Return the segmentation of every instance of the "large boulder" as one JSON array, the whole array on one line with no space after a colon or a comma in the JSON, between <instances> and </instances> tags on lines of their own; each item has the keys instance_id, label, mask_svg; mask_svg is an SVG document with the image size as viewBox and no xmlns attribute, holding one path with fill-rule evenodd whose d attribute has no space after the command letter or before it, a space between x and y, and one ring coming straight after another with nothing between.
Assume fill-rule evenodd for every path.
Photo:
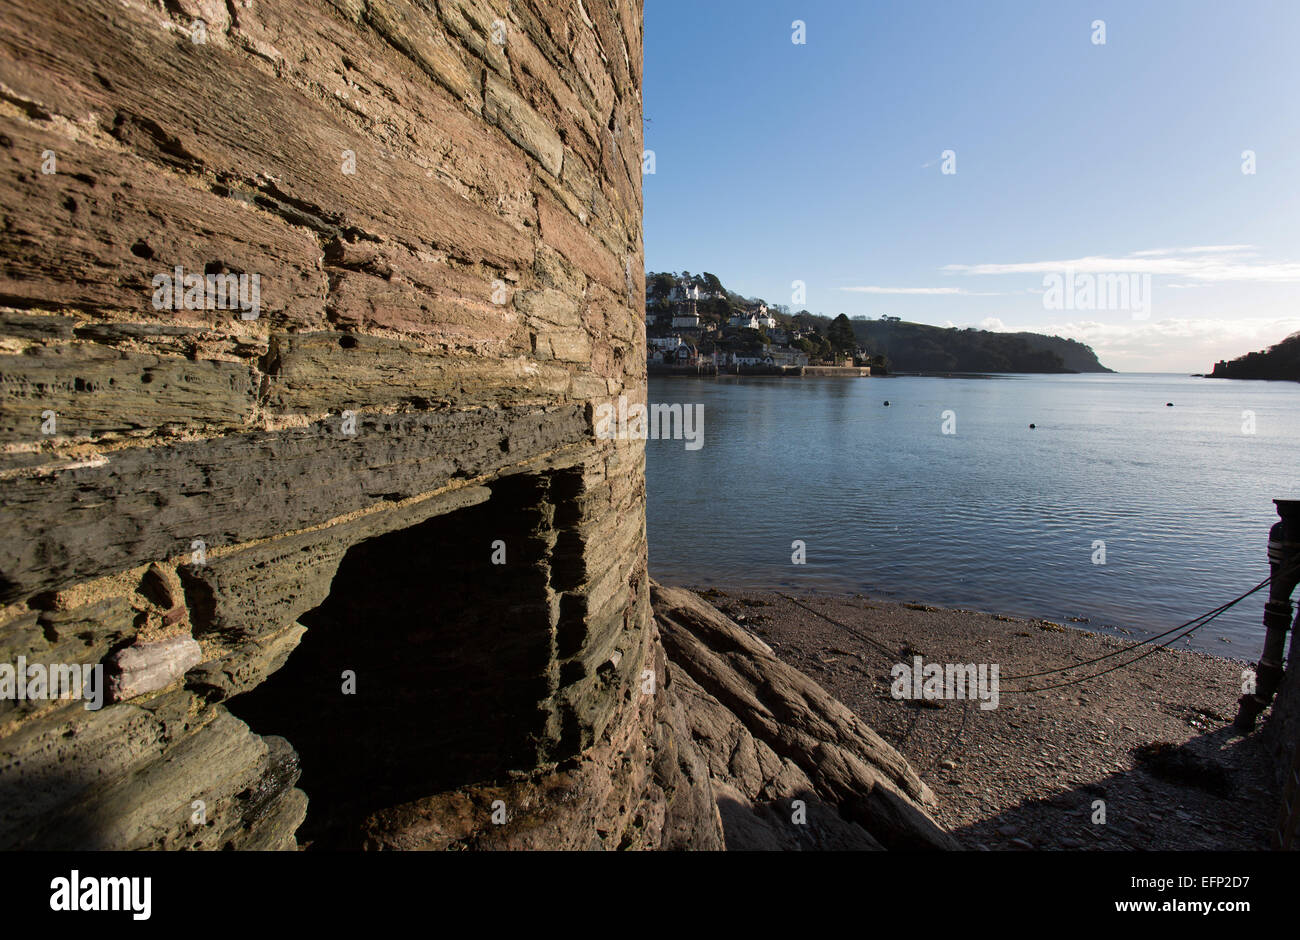
<instances>
[{"instance_id":1,"label":"large boulder","mask_svg":"<svg viewBox=\"0 0 1300 940\"><path fill-rule=\"evenodd\" d=\"M652 583L651 596L657 626L668 657L673 686L685 704L692 738L704 753L718 799L728 848L830 848L957 849L961 847L925 810L936 803L933 793L909 766L907 760L812 679L777 658L768 646L692 592Z\"/></svg>"}]
</instances>

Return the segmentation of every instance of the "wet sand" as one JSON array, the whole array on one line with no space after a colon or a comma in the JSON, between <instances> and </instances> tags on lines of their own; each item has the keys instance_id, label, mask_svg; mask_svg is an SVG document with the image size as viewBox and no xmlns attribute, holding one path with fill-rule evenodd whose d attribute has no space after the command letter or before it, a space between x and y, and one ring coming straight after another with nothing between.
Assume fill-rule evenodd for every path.
<instances>
[{"instance_id":1,"label":"wet sand","mask_svg":"<svg viewBox=\"0 0 1300 940\"><path fill-rule=\"evenodd\" d=\"M1241 736L1230 728L1247 663L1188 650L1161 649L1126 667L1080 684L1019 695L1011 690L1054 685L1117 665L1152 646L1126 652L1079 671L1018 680L1007 678L1068 665L1135 646L1133 642L1050 623L865 598L706 589L699 593L770 645L782 659L809 675L851 708L906 757L940 798L936 818L970 850L1264 850L1279 803L1261 735ZM981 710L978 701L896 699L891 693L891 667L919 656L927 663L998 663L1001 677L998 707ZM1104 802L1105 822L1098 822L1098 800Z\"/></svg>"}]
</instances>

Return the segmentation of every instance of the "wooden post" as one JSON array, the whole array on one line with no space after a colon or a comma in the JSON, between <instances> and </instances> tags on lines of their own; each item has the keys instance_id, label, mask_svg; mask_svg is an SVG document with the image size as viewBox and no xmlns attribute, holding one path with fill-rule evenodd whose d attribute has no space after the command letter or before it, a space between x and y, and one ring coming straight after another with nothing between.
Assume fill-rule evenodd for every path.
<instances>
[{"instance_id":1,"label":"wooden post","mask_svg":"<svg viewBox=\"0 0 1300 940\"><path fill-rule=\"evenodd\" d=\"M1235 721L1236 727L1244 733L1253 730L1257 718L1270 704L1282 678L1287 635L1291 624L1292 608L1291 596L1300 580L1300 500L1286 500L1274 499L1281 520L1271 528L1268 546L1268 557L1271 571L1270 596L1265 606L1264 623L1266 630L1264 649L1256 669L1256 689L1239 698L1239 711Z\"/></svg>"}]
</instances>

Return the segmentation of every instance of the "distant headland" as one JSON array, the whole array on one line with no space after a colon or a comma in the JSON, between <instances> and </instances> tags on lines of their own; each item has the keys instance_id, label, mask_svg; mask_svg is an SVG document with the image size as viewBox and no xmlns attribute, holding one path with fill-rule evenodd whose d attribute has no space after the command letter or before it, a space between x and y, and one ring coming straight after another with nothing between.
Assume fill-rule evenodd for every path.
<instances>
[{"instance_id":1,"label":"distant headland","mask_svg":"<svg viewBox=\"0 0 1300 940\"><path fill-rule=\"evenodd\" d=\"M812 367L869 367L873 376L894 371L952 373L1110 373L1089 346L1074 340L1028 332L1007 333L906 322L894 316L851 318L842 313L833 318L738 294L726 288L713 273L648 272L646 283L647 360L651 370L680 371L692 368L708 372L770 369L799 374Z\"/></svg>"},{"instance_id":2,"label":"distant headland","mask_svg":"<svg viewBox=\"0 0 1300 940\"><path fill-rule=\"evenodd\" d=\"M1215 378L1300 381L1300 332L1289 336L1266 350L1247 354L1230 361L1219 361L1206 377Z\"/></svg>"}]
</instances>

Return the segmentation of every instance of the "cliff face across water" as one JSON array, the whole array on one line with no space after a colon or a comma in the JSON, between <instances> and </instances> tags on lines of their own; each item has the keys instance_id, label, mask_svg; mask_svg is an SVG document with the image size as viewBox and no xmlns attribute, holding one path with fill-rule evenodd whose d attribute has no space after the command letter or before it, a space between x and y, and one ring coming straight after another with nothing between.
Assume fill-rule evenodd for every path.
<instances>
[{"instance_id":1,"label":"cliff face across water","mask_svg":"<svg viewBox=\"0 0 1300 940\"><path fill-rule=\"evenodd\" d=\"M1217 362L1209 377L1214 378L1300 381L1300 334L1294 334L1266 350L1250 353L1233 360Z\"/></svg>"},{"instance_id":2,"label":"cliff face across water","mask_svg":"<svg viewBox=\"0 0 1300 940\"><path fill-rule=\"evenodd\" d=\"M1102 373L1114 371L1102 365L1091 348L1075 340L1027 332L1007 333L972 329L945 328L924 324L891 320L854 320L853 328L858 340L872 352L887 356L892 370L933 372Z\"/></svg>"},{"instance_id":3,"label":"cliff face across water","mask_svg":"<svg viewBox=\"0 0 1300 940\"><path fill-rule=\"evenodd\" d=\"M765 657L715 625L702 648L675 611L712 623L684 599L655 627L646 564L643 441L597 438L590 418L601 402L645 399L641 198L641 6L636 0L486 3L475 0L260 0L254 5L191 0L85 0L57 5L17 0L0 17L0 250L0 474L0 662L86 676L103 703L11 690L0 703L0 846L7 848L583 847L720 848L726 841L713 782L760 804L806 789L856 822L853 830L826 816L822 843L948 844L922 810L929 797L898 758L820 697L815 706L841 767L799 756L821 740L766 704ZM754 767L725 766L691 739L701 713L714 734L746 743ZM802 838L766 820L748 828L783 845Z\"/></svg>"}]
</instances>

